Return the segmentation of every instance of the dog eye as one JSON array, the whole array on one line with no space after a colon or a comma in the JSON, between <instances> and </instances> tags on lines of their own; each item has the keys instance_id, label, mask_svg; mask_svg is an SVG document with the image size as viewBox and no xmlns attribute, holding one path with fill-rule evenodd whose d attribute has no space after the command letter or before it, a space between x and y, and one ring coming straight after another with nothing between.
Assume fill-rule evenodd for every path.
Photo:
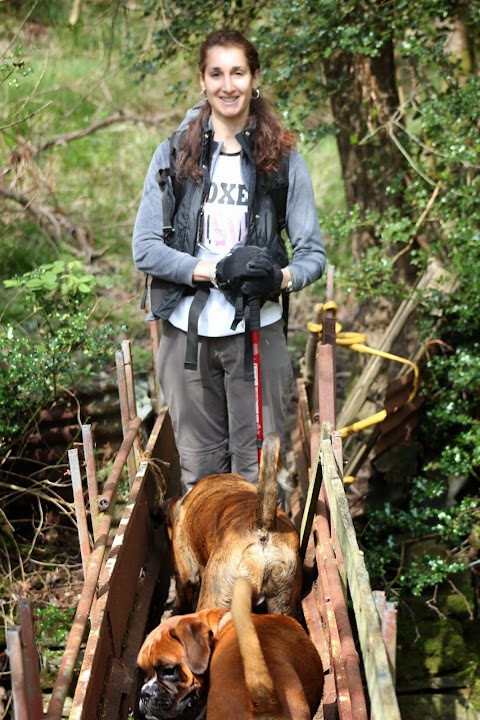
<instances>
[{"instance_id":1,"label":"dog eye","mask_svg":"<svg viewBox=\"0 0 480 720\"><path fill-rule=\"evenodd\" d=\"M170 680L175 679L178 677L179 670L177 665L170 666L157 666L155 669L157 676L166 679Z\"/></svg>"}]
</instances>

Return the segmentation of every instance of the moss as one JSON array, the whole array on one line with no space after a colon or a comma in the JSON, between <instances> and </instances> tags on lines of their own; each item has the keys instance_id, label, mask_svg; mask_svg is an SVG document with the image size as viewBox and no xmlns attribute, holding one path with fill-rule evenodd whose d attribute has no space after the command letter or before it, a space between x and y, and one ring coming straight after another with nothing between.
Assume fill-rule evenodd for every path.
<instances>
[{"instance_id":1,"label":"moss","mask_svg":"<svg viewBox=\"0 0 480 720\"><path fill-rule=\"evenodd\" d=\"M435 623L431 630L431 637L425 636L424 648L425 652L425 665L431 675L441 674L447 672L454 671L462 668L466 660L466 648L463 636L463 629L460 623L453 620L449 620Z\"/></svg>"},{"instance_id":2,"label":"moss","mask_svg":"<svg viewBox=\"0 0 480 720\"><path fill-rule=\"evenodd\" d=\"M468 699L462 695L453 695L442 693L430 695L405 695L399 697L399 705L401 716L407 720L437 720L440 718L443 720L478 720L477 715Z\"/></svg>"},{"instance_id":3,"label":"moss","mask_svg":"<svg viewBox=\"0 0 480 720\"><path fill-rule=\"evenodd\" d=\"M457 573L451 577L452 584L447 582L440 584L438 592L437 603L439 608L445 615L459 619L469 619L474 605L474 593L472 583L471 570L467 570Z\"/></svg>"},{"instance_id":4,"label":"moss","mask_svg":"<svg viewBox=\"0 0 480 720\"><path fill-rule=\"evenodd\" d=\"M480 714L480 676L472 683L470 698L469 697L471 707Z\"/></svg>"},{"instance_id":5,"label":"moss","mask_svg":"<svg viewBox=\"0 0 480 720\"><path fill-rule=\"evenodd\" d=\"M399 641L399 646L397 654L397 676L400 684L421 678L459 671L463 669L467 660L467 650L463 636L462 624L455 620L447 619L448 620L420 621L416 626L419 637L415 638L414 629L414 624L405 620L399 623L398 633Z\"/></svg>"}]
</instances>

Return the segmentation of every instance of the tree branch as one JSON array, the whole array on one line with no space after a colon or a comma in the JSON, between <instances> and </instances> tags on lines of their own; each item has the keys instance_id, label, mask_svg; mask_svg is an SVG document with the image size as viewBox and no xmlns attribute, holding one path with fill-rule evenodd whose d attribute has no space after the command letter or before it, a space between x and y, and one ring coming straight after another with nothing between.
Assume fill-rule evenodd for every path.
<instances>
[{"instance_id":1,"label":"tree branch","mask_svg":"<svg viewBox=\"0 0 480 720\"><path fill-rule=\"evenodd\" d=\"M176 109L155 118L120 111L83 129L61 135L55 136L43 143L33 148L34 155L44 151L54 146L61 145L83 138L115 123L120 122L129 122L159 125L167 120L174 118L177 113Z\"/></svg>"},{"instance_id":2,"label":"tree branch","mask_svg":"<svg viewBox=\"0 0 480 720\"><path fill-rule=\"evenodd\" d=\"M73 239L77 240L82 250L90 257L92 253L91 239L87 230L82 227L77 225L60 210L53 211L47 207L36 202L31 198L24 194L0 187L0 195L21 205L35 220L38 224L47 234L52 239L57 242L61 240L62 236L68 236Z\"/></svg>"}]
</instances>

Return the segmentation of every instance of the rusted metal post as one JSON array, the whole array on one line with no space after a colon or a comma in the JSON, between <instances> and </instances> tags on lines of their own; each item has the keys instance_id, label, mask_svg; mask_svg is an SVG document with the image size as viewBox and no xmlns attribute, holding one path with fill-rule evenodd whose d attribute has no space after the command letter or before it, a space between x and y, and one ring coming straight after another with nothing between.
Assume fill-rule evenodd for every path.
<instances>
[{"instance_id":1,"label":"rusted metal post","mask_svg":"<svg viewBox=\"0 0 480 720\"><path fill-rule=\"evenodd\" d=\"M89 507L92 525L92 529L94 540L96 540L98 536L99 515L98 510L98 485L97 481L95 463L93 441L91 425L82 425L82 432L83 448L86 468L87 484L89 500Z\"/></svg>"},{"instance_id":2,"label":"rusted metal post","mask_svg":"<svg viewBox=\"0 0 480 720\"><path fill-rule=\"evenodd\" d=\"M396 657L397 621L397 608L394 602L386 602L386 596L384 591L374 590L373 595L380 619L382 634L387 654L393 681L395 681Z\"/></svg>"},{"instance_id":3,"label":"rusted metal post","mask_svg":"<svg viewBox=\"0 0 480 720\"><path fill-rule=\"evenodd\" d=\"M305 351L303 370L303 377L310 399L311 397L311 387L314 381L315 371L315 365L316 349L320 335L320 328L309 330L306 342ZM323 309L323 305L319 303L314 306L314 318L313 322L315 326L319 326L321 322Z\"/></svg>"},{"instance_id":4,"label":"rusted metal post","mask_svg":"<svg viewBox=\"0 0 480 720\"><path fill-rule=\"evenodd\" d=\"M129 415L129 419L131 419L137 415L136 406L136 401L134 381L132 361L131 350L131 344L129 340L123 340L122 345L123 362L125 369L126 385Z\"/></svg>"},{"instance_id":5,"label":"rusted metal post","mask_svg":"<svg viewBox=\"0 0 480 720\"><path fill-rule=\"evenodd\" d=\"M124 361L126 380L129 415L129 420L131 420L137 416L137 408L134 377L131 348L131 343L128 339L122 342L122 350ZM143 451L141 434L139 433L135 439L134 448L136 464L136 469L138 468L138 464Z\"/></svg>"},{"instance_id":6,"label":"rusted metal post","mask_svg":"<svg viewBox=\"0 0 480 720\"><path fill-rule=\"evenodd\" d=\"M155 409L157 414L159 413L162 405L162 393L160 385L157 359L160 339L158 325L158 320L153 320L149 322L151 343L152 359L153 359L154 383L156 405Z\"/></svg>"},{"instance_id":7,"label":"rusted metal post","mask_svg":"<svg viewBox=\"0 0 480 720\"><path fill-rule=\"evenodd\" d=\"M123 434L124 438L128 430L130 419L130 415L128 399L127 383L123 352L116 352L116 363L118 383L121 415L121 419ZM127 461L128 474L131 488L137 471L135 456L133 452L131 452Z\"/></svg>"},{"instance_id":8,"label":"rusted metal post","mask_svg":"<svg viewBox=\"0 0 480 720\"><path fill-rule=\"evenodd\" d=\"M319 453L317 453L311 473L301 524L300 533L300 553L302 561L305 559L315 513L322 480L321 472L320 457Z\"/></svg>"},{"instance_id":9,"label":"rusted metal post","mask_svg":"<svg viewBox=\"0 0 480 720\"><path fill-rule=\"evenodd\" d=\"M23 651L23 662L28 708L28 714L29 720L41 720L43 716L42 694L41 689L39 667L39 660L35 640L33 613L32 604L30 600L26 598L21 598L19 602L19 620L21 631L21 644Z\"/></svg>"},{"instance_id":10,"label":"rusted metal post","mask_svg":"<svg viewBox=\"0 0 480 720\"><path fill-rule=\"evenodd\" d=\"M104 561L112 519L113 507L109 512L105 512L101 517L99 525L99 532L95 547L91 553L83 587L73 624L68 637L62 660L44 720L60 720L64 704L69 690L82 641L95 597L98 580ZM141 418L135 418L130 424L126 435L121 445L106 484L106 488L111 488L118 481L122 469L130 455L135 437L141 423ZM109 503L105 505L108 509Z\"/></svg>"},{"instance_id":11,"label":"rusted metal post","mask_svg":"<svg viewBox=\"0 0 480 720\"><path fill-rule=\"evenodd\" d=\"M73 623L68 638L59 670L45 716L45 720L61 720L63 707L69 690L81 645L89 618L96 591L98 579L103 563L112 518L109 513L105 513L101 519L99 529L99 537L96 546L91 554L87 572Z\"/></svg>"},{"instance_id":12,"label":"rusted metal post","mask_svg":"<svg viewBox=\"0 0 480 720\"><path fill-rule=\"evenodd\" d=\"M326 419L331 423L333 428L335 425L335 380L334 347L329 343L327 344L319 344L317 347L317 365L318 387L319 427L321 428Z\"/></svg>"},{"instance_id":13,"label":"rusted metal post","mask_svg":"<svg viewBox=\"0 0 480 720\"><path fill-rule=\"evenodd\" d=\"M13 703L14 720L30 720L28 712L26 681L25 677L21 643L20 630L19 626L11 626L7 628L7 649L11 674L12 699Z\"/></svg>"},{"instance_id":14,"label":"rusted metal post","mask_svg":"<svg viewBox=\"0 0 480 720\"><path fill-rule=\"evenodd\" d=\"M68 451L69 462L72 484L77 525L84 577L85 579L87 571L90 554L90 545L86 513L84 500L82 480L78 456L78 450L75 448Z\"/></svg>"},{"instance_id":15,"label":"rusted metal post","mask_svg":"<svg viewBox=\"0 0 480 720\"><path fill-rule=\"evenodd\" d=\"M103 513L112 505L118 485L122 470L129 457L132 446L141 424L141 418L135 417L130 423L121 446L118 452L108 477L105 483L103 494L98 499L99 508Z\"/></svg>"}]
</instances>

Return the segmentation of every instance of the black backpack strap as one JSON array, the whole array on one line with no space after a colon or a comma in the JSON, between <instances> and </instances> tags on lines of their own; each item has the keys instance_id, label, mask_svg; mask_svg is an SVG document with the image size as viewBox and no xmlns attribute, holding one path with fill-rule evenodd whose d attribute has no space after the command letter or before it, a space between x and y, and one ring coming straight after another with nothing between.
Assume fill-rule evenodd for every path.
<instances>
[{"instance_id":1,"label":"black backpack strap","mask_svg":"<svg viewBox=\"0 0 480 720\"><path fill-rule=\"evenodd\" d=\"M149 275L145 275L145 284L144 289L141 300L140 307L143 310L145 310L149 287Z\"/></svg>"},{"instance_id":2,"label":"black backpack strap","mask_svg":"<svg viewBox=\"0 0 480 720\"><path fill-rule=\"evenodd\" d=\"M169 139L169 168L161 168L157 171L156 178L162 193L163 232L165 241L169 245L169 240L172 236L174 231L173 226L173 217L179 204L185 192L185 183L178 180L176 176L177 160L178 154L182 147L185 141L185 131L174 133ZM171 211L168 194L167 181L170 176L172 182L175 205L173 213Z\"/></svg>"},{"instance_id":3,"label":"black backpack strap","mask_svg":"<svg viewBox=\"0 0 480 720\"><path fill-rule=\"evenodd\" d=\"M284 330L285 338L288 339L288 319L289 311L290 293L286 292L282 292L282 318L284 322Z\"/></svg>"},{"instance_id":4,"label":"black backpack strap","mask_svg":"<svg viewBox=\"0 0 480 720\"><path fill-rule=\"evenodd\" d=\"M203 283L198 286L196 291L189 311L188 322L187 343L184 367L186 369L197 370L198 364L198 323L199 317L208 299L210 292L210 285Z\"/></svg>"},{"instance_id":5,"label":"black backpack strap","mask_svg":"<svg viewBox=\"0 0 480 720\"><path fill-rule=\"evenodd\" d=\"M269 194L272 199L275 209L279 230L284 230L286 223L286 210L288 190L289 162L289 156L282 156L279 170L265 174L265 189Z\"/></svg>"},{"instance_id":6,"label":"black backpack strap","mask_svg":"<svg viewBox=\"0 0 480 720\"><path fill-rule=\"evenodd\" d=\"M170 169L160 168L156 174L156 179L159 185L161 191L163 224L163 232L165 241L168 243L168 239L173 235L173 229L172 220L168 195L167 180L170 174Z\"/></svg>"}]
</instances>

